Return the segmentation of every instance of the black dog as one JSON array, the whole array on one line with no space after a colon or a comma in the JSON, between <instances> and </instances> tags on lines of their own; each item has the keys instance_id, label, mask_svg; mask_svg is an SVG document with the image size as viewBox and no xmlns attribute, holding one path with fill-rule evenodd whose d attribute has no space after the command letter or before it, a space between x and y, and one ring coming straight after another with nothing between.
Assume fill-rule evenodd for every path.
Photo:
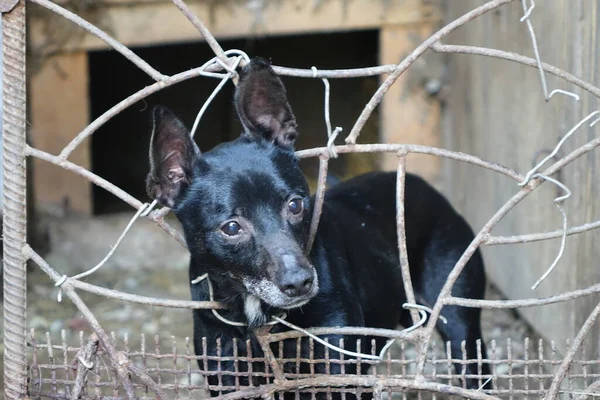
<instances>
[{"instance_id":1,"label":"black dog","mask_svg":"<svg viewBox=\"0 0 600 400\"><path fill-rule=\"evenodd\" d=\"M241 72L235 99L236 108L245 131L239 139L218 146L206 154L202 154L181 122L163 106L154 109L154 126L150 154L151 171L146 182L149 196L172 208L182 225L191 256L190 280L207 273L214 289L214 298L229 307L220 313L229 320L247 322L247 327L231 326L217 319L210 310L194 310L194 342L196 355L231 357L236 350L239 357L247 355L247 339L254 357L260 357L262 353L250 330L269 321L270 316L285 312L289 321L301 327L360 326L394 329L399 325L412 326L408 311L401 307L406 300L399 265L395 216L395 194L396 178L394 173L371 173L338 184L327 192L318 232L310 255L306 251L313 200L294 153L293 144L298 134L296 122L281 81L263 59L254 59ZM406 178L405 210L408 254L417 300L426 305L434 303L452 267L473 238L473 231L442 195L420 178L409 174ZM437 326L444 340L451 341L453 358L461 358L461 341L465 340L469 359L477 356L475 340L481 338L479 309L447 307L442 312L449 322ZM483 297L485 285L483 262L478 251L469 262L454 288L453 295L478 299ZM200 368L208 372L213 396L223 391L219 385L234 387L234 362L199 359ZM251 367L256 377L251 380L254 385L265 383L263 363L240 363L236 367L241 373ZM209 300L207 281L191 285L192 300ZM330 365L330 373L357 373L356 364L338 365ZM296 340L285 342L283 357L296 359ZM285 372L308 373L310 367L302 363L298 372L295 362L285 363ZM345 348L357 350L358 338L345 336ZM371 354L371 340L364 337L358 350ZM317 344L313 350L315 359L323 359L323 346ZM308 341L299 349L303 359L309 356ZM467 375L478 374L477 365L468 365ZM477 379L467 379L467 387L477 388ZM317 363L315 373L326 373L325 366ZM339 353L329 349L330 359L339 359ZM376 339L377 354L386 342ZM239 385L249 385L248 378L240 377ZM331 335L328 339L336 345L340 337ZM271 332L288 330L278 324ZM368 365L364 362L360 372L367 373ZM222 370L222 377L216 377L216 369ZM490 373L485 364L482 372Z\"/></svg>"}]
</instances>

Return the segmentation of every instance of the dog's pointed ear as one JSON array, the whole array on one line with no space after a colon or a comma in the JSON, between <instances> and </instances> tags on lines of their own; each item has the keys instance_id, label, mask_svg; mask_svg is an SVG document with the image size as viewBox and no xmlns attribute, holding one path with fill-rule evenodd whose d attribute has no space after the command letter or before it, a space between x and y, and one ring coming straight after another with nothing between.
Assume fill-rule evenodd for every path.
<instances>
[{"instance_id":1,"label":"dog's pointed ear","mask_svg":"<svg viewBox=\"0 0 600 400\"><path fill-rule=\"evenodd\" d=\"M192 181L194 165L200 154L198 147L190 136L189 132L183 124L167 107L157 106L153 110L153 130L150 145L150 172L146 179L146 189L149 196L165 206L172 208L176 205L178 200Z\"/></svg>"},{"instance_id":2,"label":"dog's pointed ear","mask_svg":"<svg viewBox=\"0 0 600 400\"><path fill-rule=\"evenodd\" d=\"M292 148L298 133L295 117L289 104L284 86L280 79L274 72L266 60L259 58L255 58L242 69L235 96L235 104L238 115L244 127L246 134L262 137L280 146Z\"/></svg>"}]
</instances>

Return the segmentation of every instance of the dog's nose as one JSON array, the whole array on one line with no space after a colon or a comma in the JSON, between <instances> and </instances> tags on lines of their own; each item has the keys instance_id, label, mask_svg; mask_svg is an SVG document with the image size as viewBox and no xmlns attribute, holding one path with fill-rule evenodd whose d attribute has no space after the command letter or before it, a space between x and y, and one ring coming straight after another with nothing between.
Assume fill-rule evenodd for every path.
<instances>
[{"instance_id":1,"label":"dog's nose","mask_svg":"<svg viewBox=\"0 0 600 400\"><path fill-rule=\"evenodd\" d=\"M312 288L314 280L312 271L306 268L298 267L294 268L287 268L280 276L278 286L281 291L290 297L298 297L309 293Z\"/></svg>"},{"instance_id":2,"label":"dog's nose","mask_svg":"<svg viewBox=\"0 0 600 400\"><path fill-rule=\"evenodd\" d=\"M307 294L314 288L313 286L315 277L313 267L309 264L305 258L292 254L281 251L278 258L278 267L274 281L279 289L285 294L290 297L299 297Z\"/></svg>"}]
</instances>

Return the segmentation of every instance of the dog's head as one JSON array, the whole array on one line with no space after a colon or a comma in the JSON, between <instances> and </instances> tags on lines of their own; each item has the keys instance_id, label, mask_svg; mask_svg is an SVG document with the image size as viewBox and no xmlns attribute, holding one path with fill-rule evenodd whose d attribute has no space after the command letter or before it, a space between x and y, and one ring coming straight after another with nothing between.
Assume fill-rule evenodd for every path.
<instances>
[{"instance_id":1,"label":"dog's head","mask_svg":"<svg viewBox=\"0 0 600 400\"><path fill-rule=\"evenodd\" d=\"M166 108L158 107L153 110L154 126L150 149L150 171L146 183L148 195L166 206L173 208L183 227L192 258L202 262L213 276L228 280L246 299L246 308L260 307L259 299L270 306L283 309L295 308L307 303L318 291L317 275L306 254L311 208L308 185L298 165L293 148L297 133L295 118L288 102L284 86L265 60L255 59L242 69L235 97L235 105L244 129L242 136L236 140L222 144L210 151L202 154L181 122ZM252 314L252 310L246 310L246 314Z\"/></svg>"}]
</instances>

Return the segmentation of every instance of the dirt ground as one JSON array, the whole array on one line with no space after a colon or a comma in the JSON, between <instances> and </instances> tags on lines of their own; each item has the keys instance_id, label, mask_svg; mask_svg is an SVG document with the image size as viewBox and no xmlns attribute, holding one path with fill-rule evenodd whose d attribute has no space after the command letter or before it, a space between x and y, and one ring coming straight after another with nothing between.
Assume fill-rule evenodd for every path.
<instances>
[{"instance_id":1,"label":"dirt ground","mask_svg":"<svg viewBox=\"0 0 600 400\"><path fill-rule=\"evenodd\" d=\"M86 280L91 283L109 288L147 296L188 300L187 254L185 249L150 222L140 220L135 225L119 249L103 268ZM176 338L178 349L185 349L185 337L192 336L192 322L189 310L166 309L119 302L89 294L81 293L82 297L107 331L113 332L120 343L126 338L128 349L140 349L142 333L146 336L147 347L161 346L161 353L169 353L173 346L172 337ZM42 226L48 230L52 251L44 257L61 274L72 275L91 268L104 257L133 214L128 213L92 219L82 219L62 217L44 217ZM47 276L37 268L32 268L29 273L28 324L30 329L35 330L34 337L37 343L46 343L48 336L55 346L64 339L71 346L79 345L78 331L90 332L89 326L72 303L66 298L60 304L57 300L57 290ZM538 337L514 312L501 310L484 310L482 324L485 343L497 342L493 357L523 359L525 341L529 340L530 348L536 349ZM487 298L497 299L503 296L491 286L487 290ZM498 364L496 373L507 373L509 367L505 364ZM507 342L510 342L511 354L507 354ZM154 335L159 335L160 339L155 344Z\"/></svg>"}]
</instances>

